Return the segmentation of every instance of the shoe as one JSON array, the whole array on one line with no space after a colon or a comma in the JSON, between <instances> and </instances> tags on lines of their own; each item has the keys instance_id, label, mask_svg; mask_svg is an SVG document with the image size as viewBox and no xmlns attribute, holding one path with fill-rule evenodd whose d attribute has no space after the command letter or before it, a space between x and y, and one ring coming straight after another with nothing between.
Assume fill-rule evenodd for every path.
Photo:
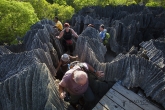
<instances>
[{"instance_id":1,"label":"shoe","mask_svg":"<svg viewBox=\"0 0 165 110\"><path fill-rule=\"evenodd\" d=\"M83 107L79 104L76 105L76 110L83 110Z\"/></svg>"},{"instance_id":2,"label":"shoe","mask_svg":"<svg viewBox=\"0 0 165 110\"><path fill-rule=\"evenodd\" d=\"M85 103L83 96L81 99L80 97L79 103L82 107Z\"/></svg>"}]
</instances>

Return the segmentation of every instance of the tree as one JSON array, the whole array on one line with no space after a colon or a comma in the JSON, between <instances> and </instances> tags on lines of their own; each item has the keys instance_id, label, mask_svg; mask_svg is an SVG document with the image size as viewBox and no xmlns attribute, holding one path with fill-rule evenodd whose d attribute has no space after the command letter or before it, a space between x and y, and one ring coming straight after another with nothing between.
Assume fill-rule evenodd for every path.
<instances>
[{"instance_id":1,"label":"tree","mask_svg":"<svg viewBox=\"0 0 165 110\"><path fill-rule=\"evenodd\" d=\"M67 5L66 0L53 0L55 4L63 5ZM71 2L71 1L70 0L70 2Z\"/></svg>"},{"instance_id":2,"label":"tree","mask_svg":"<svg viewBox=\"0 0 165 110\"><path fill-rule=\"evenodd\" d=\"M53 4L54 2L54 0L46 0L48 3Z\"/></svg>"},{"instance_id":3,"label":"tree","mask_svg":"<svg viewBox=\"0 0 165 110\"><path fill-rule=\"evenodd\" d=\"M51 8L51 4L49 3L45 0L19 0L25 2L29 2L33 7L35 11L35 13L36 13L38 18L41 19L48 18L49 19L53 19L54 15L55 14L50 12L52 11Z\"/></svg>"},{"instance_id":4,"label":"tree","mask_svg":"<svg viewBox=\"0 0 165 110\"><path fill-rule=\"evenodd\" d=\"M16 36L23 36L28 29L29 31L30 26L36 22L38 21L37 15L34 12L34 10L30 3L19 2L15 1L11 1L1 0L0 5L0 44L6 43L10 43L9 44L14 40L16 39Z\"/></svg>"},{"instance_id":5,"label":"tree","mask_svg":"<svg viewBox=\"0 0 165 110\"><path fill-rule=\"evenodd\" d=\"M54 16L60 16L58 17L62 20L60 21L64 21L71 18L74 13L74 8L70 7L72 6L68 6L67 7L66 2L65 0L52 0L55 2L52 4L49 3L45 0L19 0L17 1L29 2L33 7L37 16L40 20L45 18L48 19L52 19L53 21Z\"/></svg>"},{"instance_id":6,"label":"tree","mask_svg":"<svg viewBox=\"0 0 165 110\"><path fill-rule=\"evenodd\" d=\"M55 16L58 16L61 21L64 22L69 19L71 19L72 15L73 15L75 10L73 10L75 9L70 6L60 5L56 4L52 4L52 12L54 12Z\"/></svg>"}]
</instances>

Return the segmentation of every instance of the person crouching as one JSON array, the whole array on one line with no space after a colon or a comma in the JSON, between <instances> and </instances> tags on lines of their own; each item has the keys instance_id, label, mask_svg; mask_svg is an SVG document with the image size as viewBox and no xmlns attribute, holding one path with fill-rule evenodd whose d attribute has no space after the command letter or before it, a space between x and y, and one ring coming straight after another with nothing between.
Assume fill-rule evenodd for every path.
<instances>
[{"instance_id":1,"label":"person crouching","mask_svg":"<svg viewBox=\"0 0 165 110\"><path fill-rule=\"evenodd\" d=\"M84 99L86 103L84 104L87 104L93 101L94 99L94 95L90 87L89 86L88 76L86 72L82 70L86 69L84 70L91 71L93 73L94 73L99 77L103 77L104 75L105 74L101 71L97 71L96 73L96 71L93 67L86 63L82 63L81 66L81 67L78 65L76 65L71 69L66 72L61 81L59 84L59 88L60 98L63 99L65 98L65 93L64 89L66 89L69 93L71 97L70 100L71 105L76 106L76 105L81 97L83 96ZM84 69L82 69L82 65L83 67Z\"/></svg>"}]
</instances>

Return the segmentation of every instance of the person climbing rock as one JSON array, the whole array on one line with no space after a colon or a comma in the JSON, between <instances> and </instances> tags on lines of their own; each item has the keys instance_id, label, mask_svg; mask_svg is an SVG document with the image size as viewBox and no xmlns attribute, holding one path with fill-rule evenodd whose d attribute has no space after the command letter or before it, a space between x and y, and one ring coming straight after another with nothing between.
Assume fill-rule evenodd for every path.
<instances>
[{"instance_id":1,"label":"person climbing rock","mask_svg":"<svg viewBox=\"0 0 165 110\"><path fill-rule=\"evenodd\" d=\"M73 42L72 38L73 36L71 35L74 35L74 37L78 38L78 36L76 32L71 28L70 27L69 23L65 23L64 25L64 29L60 32L59 36L56 36L58 39L63 38L62 41L62 43L64 47L64 51L67 52L68 52L68 48L70 52L70 55L73 55L73 50L74 46L73 48Z\"/></svg>"},{"instance_id":2,"label":"person climbing rock","mask_svg":"<svg viewBox=\"0 0 165 110\"><path fill-rule=\"evenodd\" d=\"M71 61L73 61L77 60L78 56L71 56L67 54L63 54L61 57L60 61L56 69L57 72L56 77L56 78L61 80L63 76L65 73L69 68L68 68Z\"/></svg>"},{"instance_id":3,"label":"person climbing rock","mask_svg":"<svg viewBox=\"0 0 165 110\"><path fill-rule=\"evenodd\" d=\"M101 24L99 29L100 31L100 36L102 40L104 39L107 31L104 26L105 25Z\"/></svg>"},{"instance_id":4,"label":"person climbing rock","mask_svg":"<svg viewBox=\"0 0 165 110\"><path fill-rule=\"evenodd\" d=\"M93 27L94 29L94 25L92 24L88 24L88 27Z\"/></svg>"},{"instance_id":5,"label":"person climbing rock","mask_svg":"<svg viewBox=\"0 0 165 110\"><path fill-rule=\"evenodd\" d=\"M101 24L99 29L100 31L100 36L102 40L102 43L107 46L108 46L109 38L110 40L110 35L111 34L107 33L107 31L104 26L105 25Z\"/></svg>"},{"instance_id":6,"label":"person climbing rock","mask_svg":"<svg viewBox=\"0 0 165 110\"><path fill-rule=\"evenodd\" d=\"M54 18L55 24L54 28L56 28L60 31L64 30L63 29L63 26L61 22L59 21L58 17L56 17Z\"/></svg>"},{"instance_id":7,"label":"person climbing rock","mask_svg":"<svg viewBox=\"0 0 165 110\"><path fill-rule=\"evenodd\" d=\"M79 100L82 96L83 97L85 101L85 103L84 107L88 107L86 105L94 100L94 95L90 87L89 86L88 76L87 73L93 73L99 77L103 77L104 75L105 74L101 71L96 71L93 67L86 63L81 63L78 65L76 65L72 68L66 72L61 81L59 84L59 88L60 98L63 99L65 98L66 92L63 90L67 90L65 91L69 92L70 96L70 104L74 107L76 108ZM83 108L86 110L88 109Z\"/></svg>"}]
</instances>

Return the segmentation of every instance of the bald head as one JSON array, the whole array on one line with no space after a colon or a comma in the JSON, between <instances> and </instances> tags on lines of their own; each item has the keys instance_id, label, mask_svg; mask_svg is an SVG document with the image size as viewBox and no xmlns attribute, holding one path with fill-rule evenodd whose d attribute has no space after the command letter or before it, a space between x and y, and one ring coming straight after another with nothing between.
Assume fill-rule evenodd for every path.
<instances>
[{"instance_id":1,"label":"bald head","mask_svg":"<svg viewBox=\"0 0 165 110\"><path fill-rule=\"evenodd\" d=\"M87 80L88 80L88 76L87 75L84 71L76 70L74 73L74 77L73 78L76 83L82 85L86 84Z\"/></svg>"}]
</instances>

